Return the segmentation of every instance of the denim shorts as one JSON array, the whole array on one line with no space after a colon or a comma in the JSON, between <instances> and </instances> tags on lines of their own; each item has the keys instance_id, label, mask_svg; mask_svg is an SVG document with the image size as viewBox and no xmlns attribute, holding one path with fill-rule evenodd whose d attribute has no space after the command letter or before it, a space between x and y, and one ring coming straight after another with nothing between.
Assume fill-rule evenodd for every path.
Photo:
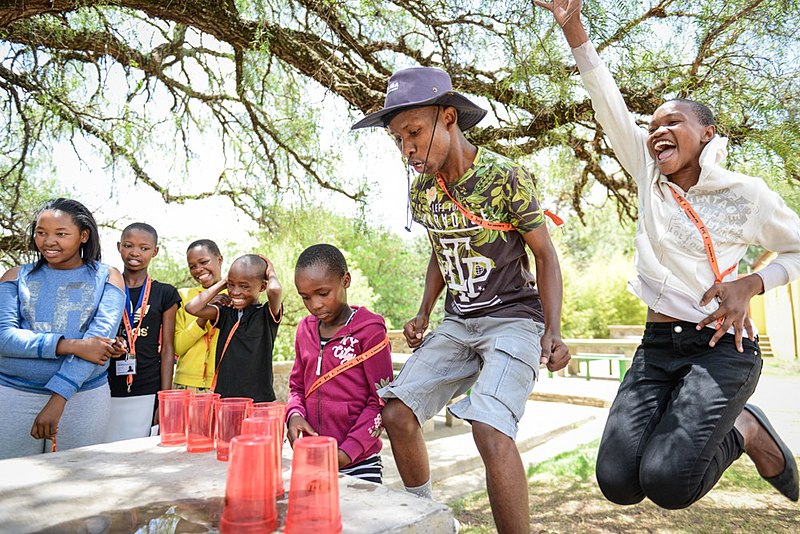
<instances>
[{"instance_id":1,"label":"denim shorts","mask_svg":"<svg viewBox=\"0 0 800 534\"><path fill-rule=\"evenodd\" d=\"M541 351L540 341L545 326L529 318L464 318L448 314L440 326L426 336L391 384L377 391L383 399L398 398L413 411L421 425L440 411L451 398L469 392L467 396L448 407L450 413L461 419L484 423L514 439L528 398L538 376Z\"/></svg>"}]
</instances>

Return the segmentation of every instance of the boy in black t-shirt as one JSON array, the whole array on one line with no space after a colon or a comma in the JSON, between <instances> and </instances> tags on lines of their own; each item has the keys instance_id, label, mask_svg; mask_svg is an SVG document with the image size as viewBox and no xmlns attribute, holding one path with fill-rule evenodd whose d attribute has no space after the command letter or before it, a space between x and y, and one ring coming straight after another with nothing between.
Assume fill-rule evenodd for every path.
<instances>
[{"instance_id":1,"label":"boy in black t-shirt","mask_svg":"<svg viewBox=\"0 0 800 534\"><path fill-rule=\"evenodd\" d=\"M219 340L217 344L216 371L211 388L223 397L250 397L256 402L275 401L272 383L272 354L274 342L282 315L282 290L271 261L261 256L250 254L236 259L231 266L227 278L221 280L192 299L185 308L189 314L212 321L219 330ZM263 291L267 292L268 304L259 304L259 296ZM227 295L218 294L227 287Z\"/></svg>"},{"instance_id":2,"label":"boy in black t-shirt","mask_svg":"<svg viewBox=\"0 0 800 534\"><path fill-rule=\"evenodd\" d=\"M149 436L154 419L155 398L157 391L171 387L174 358L174 341L175 319L180 300L178 292L172 285L164 284L150 278L148 274L149 263L158 253L158 239L156 229L145 223L133 223L125 228L117 245L124 265L123 276L125 283L126 307L118 335L119 345L128 349L110 363L108 377L112 397L110 421L106 434L106 442Z\"/></svg>"}]
</instances>

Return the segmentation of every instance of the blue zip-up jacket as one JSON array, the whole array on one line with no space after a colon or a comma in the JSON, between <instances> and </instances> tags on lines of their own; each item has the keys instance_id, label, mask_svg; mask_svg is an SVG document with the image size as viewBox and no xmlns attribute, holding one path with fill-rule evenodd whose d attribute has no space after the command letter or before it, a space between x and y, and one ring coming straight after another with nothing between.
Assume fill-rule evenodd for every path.
<instances>
[{"instance_id":1,"label":"blue zip-up jacket","mask_svg":"<svg viewBox=\"0 0 800 534\"><path fill-rule=\"evenodd\" d=\"M90 390L107 383L107 365L97 365L73 355L56 355L56 346L60 339L83 339L97 336L115 338L125 304L125 293L108 281L109 267L101 262L68 270L51 269L45 265L33 271L34 264L21 265L17 280L0 283L0 384L25 391L42 394L56 393L69 400L75 392Z\"/></svg>"}]
</instances>

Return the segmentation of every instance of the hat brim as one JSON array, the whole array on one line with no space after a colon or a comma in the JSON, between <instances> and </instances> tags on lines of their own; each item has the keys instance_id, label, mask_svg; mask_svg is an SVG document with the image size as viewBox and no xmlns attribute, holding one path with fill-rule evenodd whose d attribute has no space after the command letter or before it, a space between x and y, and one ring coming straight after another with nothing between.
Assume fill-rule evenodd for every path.
<instances>
[{"instance_id":1,"label":"hat brim","mask_svg":"<svg viewBox=\"0 0 800 534\"><path fill-rule=\"evenodd\" d=\"M457 109L458 113L457 123L463 132L476 125L488 112L481 108L462 95L453 91L444 94L425 101L406 103L382 109L370 114L351 126L351 130L370 127L385 127L385 117L395 114L407 108L412 108L428 106L451 106Z\"/></svg>"}]
</instances>

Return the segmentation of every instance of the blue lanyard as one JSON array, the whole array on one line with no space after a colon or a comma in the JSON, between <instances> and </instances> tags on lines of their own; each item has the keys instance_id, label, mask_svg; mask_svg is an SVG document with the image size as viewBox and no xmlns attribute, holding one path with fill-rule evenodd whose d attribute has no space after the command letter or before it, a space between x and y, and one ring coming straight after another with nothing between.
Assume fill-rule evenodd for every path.
<instances>
[{"instance_id":1,"label":"blue lanyard","mask_svg":"<svg viewBox=\"0 0 800 534\"><path fill-rule=\"evenodd\" d=\"M141 307L146 287L150 280L149 276L147 276L139 294L138 301L135 308L132 306L132 302L130 297L130 293L127 284L125 286L125 290L126 304L125 311L128 316L130 324L134 324L134 319L135 311Z\"/></svg>"}]
</instances>

